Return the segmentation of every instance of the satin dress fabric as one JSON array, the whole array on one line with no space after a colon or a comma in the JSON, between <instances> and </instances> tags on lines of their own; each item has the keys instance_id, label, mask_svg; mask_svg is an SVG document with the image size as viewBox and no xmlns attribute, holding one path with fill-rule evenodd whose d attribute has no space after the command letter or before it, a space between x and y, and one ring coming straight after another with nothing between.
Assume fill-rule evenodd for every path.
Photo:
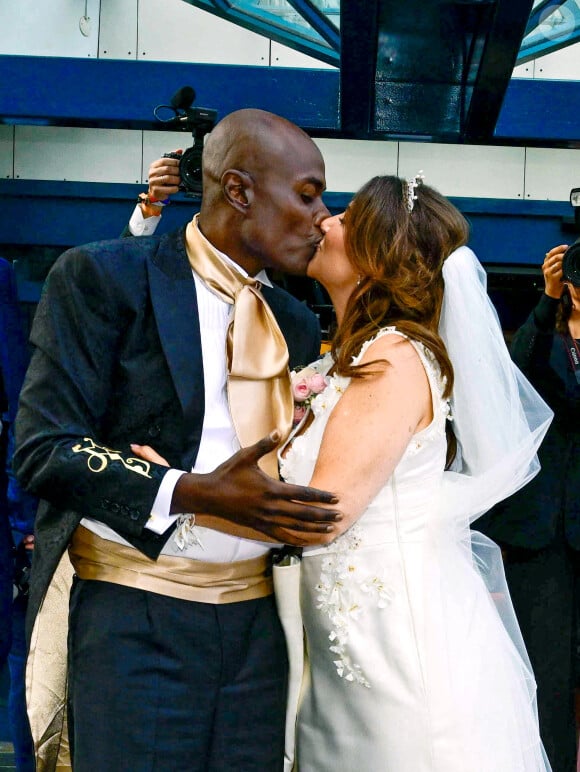
<instances>
[{"instance_id":1,"label":"satin dress fabric","mask_svg":"<svg viewBox=\"0 0 580 772\"><path fill-rule=\"evenodd\" d=\"M505 590L496 597L488 589L466 542L446 527L441 492L446 453L445 425L450 408L442 396L444 387L435 358L422 345L411 340L429 377L434 415L431 425L414 435L398 465L355 525L328 546L304 550L301 569L301 603L308 663L297 720L297 767L300 772L544 772L549 769L539 736L532 675L502 623L499 606L511 603ZM288 482L303 484L310 482L326 424L333 409L348 386L349 378L329 376L329 385L312 403L314 419L302 435L297 435L282 461L281 474ZM323 371L332 365L328 355L317 367ZM384 328L378 335L401 334L394 328ZM356 362L372 341L365 343Z\"/></svg>"}]
</instances>

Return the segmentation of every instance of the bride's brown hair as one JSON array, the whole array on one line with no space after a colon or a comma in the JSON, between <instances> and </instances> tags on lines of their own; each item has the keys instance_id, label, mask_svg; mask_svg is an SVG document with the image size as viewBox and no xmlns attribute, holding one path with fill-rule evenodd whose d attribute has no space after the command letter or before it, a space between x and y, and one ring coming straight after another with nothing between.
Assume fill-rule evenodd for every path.
<instances>
[{"instance_id":1,"label":"bride's brown hair","mask_svg":"<svg viewBox=\"0 0 580 772\"><path fill-rule=\"evenodd\" d=\"M373 372L379 360L362 365L352 365L352 358L358 354L364 342L381 328L392 325L413 339L422 342L434 355L446 380L445 397L451 394L453 383L453 369L444 344L438 333L444 286L442 271L444 261L455 249L467 243L470 228L462 214L443 196L431 187L421 184L416 187L412 212L408 211L408 187L406 181L394 176L380 176L372 179L359 190L345 213L343 224L346 254L361 278L348 302L343 319L334 337L332 345L336 372L351 377L362 377Z\"/></svg>"}]
</instances>

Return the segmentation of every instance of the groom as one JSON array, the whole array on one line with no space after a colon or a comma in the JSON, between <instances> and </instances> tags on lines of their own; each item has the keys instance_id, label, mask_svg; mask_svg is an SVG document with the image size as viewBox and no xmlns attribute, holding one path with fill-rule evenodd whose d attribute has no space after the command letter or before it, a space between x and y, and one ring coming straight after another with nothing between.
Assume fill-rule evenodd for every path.
<instances>
[{"instance_id":1,"label":"groom","mask_svg":"<svg viewBox=\"0 0 580 772\"><path fill-rule=\"evenodd\" d=\"M320 347L316 320L305 306L269 282L265 267L303 275L323 235L319 226L328 213L321 197L326 185L321 154L303 130L279 117L259 110L242 110L225 117L207 138L203 156L203 198L200 214L185 228L164 236L95 243L66 251L49 274L32 330L34 353L22 394L17 426L16 469L23 484L40 498L30 602L31 624L38 609L45 610L47 588L67 546L75 574L70 600L68 651L69 732L74 772L146 771L273 772L282 767L287 668L285 644L273 599L266 540L300 543L303 531L328 532L339 515L318 503L335 503L331 494L278 482L274 449L292 417L288 369L315 359ZM170 469L135 458L131 443L150 444L170 463ZM61 725L53 716L45 737L35 739L50 746ZM42 769L55 769L55 759L45 761Z\"/></svg>"}]
</instances>

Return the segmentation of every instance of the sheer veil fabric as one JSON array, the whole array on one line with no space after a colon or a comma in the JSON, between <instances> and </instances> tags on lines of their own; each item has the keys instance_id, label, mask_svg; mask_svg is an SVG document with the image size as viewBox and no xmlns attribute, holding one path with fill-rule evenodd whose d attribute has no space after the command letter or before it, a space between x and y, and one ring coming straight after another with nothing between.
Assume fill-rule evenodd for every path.
<instances>
[{"instance_id":1,"label":"sheer veil fabric","mask_svg":"<svg viewBox=\"0 0 580 772\"><path fill-rule=\"evenodd\" d=\"M458 442L458 452L451 469L444 473L439 514L429 526L424 579L427 598L434 601L426 604L427 654L426 671L427 693L448 693L450 712L452 705L462 705L461 722L468 769L478 769L478 753L491 762L483 769L495 770L493 755L511 770L547 770L551 769L539 738L534 677L510 599L499 547L476 530L479 516L529 482L539 470L537 451L554 415L509 356L497 314L487 294L485 271L470 248L460 247L446 259L443 270L445 289L439 331L453 364L455 380L451 402L452 426ZM446 685L436 683L443 675L450 680ZM441 669L441 660L447 658L448 667ZM437 609L437 619L430 617L431 609ZM488 592L478 591L482 582Z\"/></svg>"},{"instance_id":2,"label":"sheer veil fabric","mask_svg":"<svg viewBox=\"0 0 580 772\"><path fill-rule=\"evenodd\" d=\"M451 406L454 432L458 441L459 451L452 471L446 472L445 487L453 517L472 521L526 484L540 470L536 453L554 414L510 358L496 312L487 294L485 271L470 248L462 247L451 254L444 263L443 272L445 287L439 330L453 364L455 377Z\"/></svg>"}]
</instances>

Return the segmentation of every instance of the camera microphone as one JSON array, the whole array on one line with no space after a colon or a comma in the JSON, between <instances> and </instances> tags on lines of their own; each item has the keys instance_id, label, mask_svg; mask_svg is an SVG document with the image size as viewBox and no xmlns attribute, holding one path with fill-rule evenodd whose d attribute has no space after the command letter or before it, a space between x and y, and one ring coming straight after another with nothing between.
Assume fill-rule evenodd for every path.
<instances>
[{"instance_id":1,"label":"camera microphone","mask_svg":"<svg viewBox=\"0 0 580 772\"><path fill-rule=\"evenodd\" d=\"M191 107L196 97L195 90L190 86L183 86L173 95L170 101L171 106L176 110L186 110Z\"/></svg>"}]
</instances>

